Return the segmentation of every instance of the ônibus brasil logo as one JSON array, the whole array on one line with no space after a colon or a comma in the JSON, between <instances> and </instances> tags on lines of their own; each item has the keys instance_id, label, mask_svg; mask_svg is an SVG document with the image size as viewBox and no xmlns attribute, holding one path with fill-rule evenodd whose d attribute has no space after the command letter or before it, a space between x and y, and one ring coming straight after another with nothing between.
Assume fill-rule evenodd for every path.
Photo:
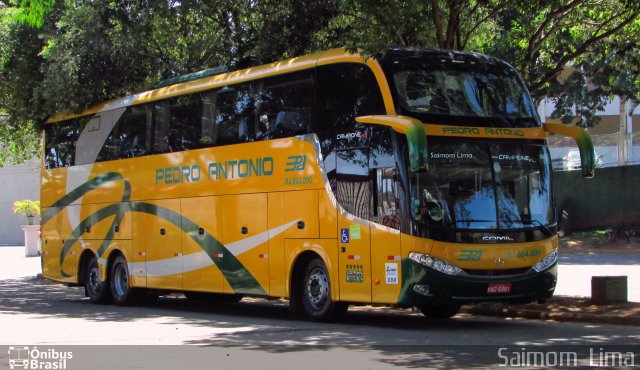
<instances>
[{"instance_id":1,"label":"\u00f4nibus brasil logo","mask_svg":"<svg viewBox=\"0 0 640 370\"><path fill-rule=\"evenodd\" d=\"M9 357L9 363L10 369L57 369L62 370L67 368L67 361L72 359L73 355L71 351L62 352L51 348L44 350L40 350L36 347L30 348L27 346L10 346L8 351Z\"/></svg>"}]
</instances>

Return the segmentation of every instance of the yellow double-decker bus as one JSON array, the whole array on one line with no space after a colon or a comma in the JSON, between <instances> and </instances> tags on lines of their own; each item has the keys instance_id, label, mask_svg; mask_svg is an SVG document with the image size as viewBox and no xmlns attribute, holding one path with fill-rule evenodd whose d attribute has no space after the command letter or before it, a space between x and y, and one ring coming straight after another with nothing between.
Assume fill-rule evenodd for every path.
<instances>
[{"instance_id":1,"label":"yellow double-decker bus","mask_svg":"<svg viewBox=\"0 0 640 370\"><path fill-rule=\"evenodd\" d=\"M556 283L557 243L551 161L545 139L550 132L575 137L581 149L584 176L594 174L593 146L583 130L562 125L542 125L526 88L512 67L499 60L479 54L436 50L391 49L382 57L366 58L337 49L237 71L211 71L169 81L152 90L99 105L78 114L59 114L46 122L42 177L42 264L44 277L63 283L84 286L91 303L137 304L143 297L164 292L184 292L188 298L235 302L245 296L286 297L292 308L315 320L328 321L346 312L349 304L374 303L418 308L428 317L451 317L462 304L487 301L528 302L551 297Z\"/></svg>"}]
</instances>

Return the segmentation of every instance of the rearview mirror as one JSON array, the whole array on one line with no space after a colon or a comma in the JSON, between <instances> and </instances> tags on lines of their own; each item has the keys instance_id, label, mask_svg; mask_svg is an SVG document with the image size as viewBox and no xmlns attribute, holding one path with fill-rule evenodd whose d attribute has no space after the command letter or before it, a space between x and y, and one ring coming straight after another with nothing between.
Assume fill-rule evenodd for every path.
<instances>
[{"instance_id":1,"label":"rearview mirror","mask_svg":"<svg viewBox=\"0 0 640 370\"><path fill-rule=\"evenodd\" d=\"M390 127L397 132L404 134L407 139L409 155L410 169L413 173L427 170L428 165L427 161L428 157L427 140L424 125L421 121L410 117L403 116L381 115L365 116L357 117L356 121L360 123L380 125Z\"/></svg>"},{"instance_id":2,"label":"rearview mirror","mask_svg":"<svg viewBox=\"0 0 640 370\"><path fill-rule=\"evenodd\" d=\"M593 177L595 173L596 161L596 157L594 147L589 134L583 129L575 126L571 126L563 124L545 123L544 128L548 133L557 134L573 138L578 146L581 160L581 164L582 176L586 178Z\"/></svg>"}]
</instances>

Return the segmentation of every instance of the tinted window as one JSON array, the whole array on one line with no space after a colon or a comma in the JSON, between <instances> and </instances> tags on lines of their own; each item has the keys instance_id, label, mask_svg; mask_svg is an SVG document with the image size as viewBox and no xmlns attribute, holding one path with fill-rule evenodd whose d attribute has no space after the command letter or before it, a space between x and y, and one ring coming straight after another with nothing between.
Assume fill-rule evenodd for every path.
<instances>
[{"instance_id":1,"label":"tinted window","mask_svg":"<svg viewBox=\"0 0 640 370\"><path fill-rule=\"evenodd\" d=\"M199 140L199 147L206 147L214 145L218 139L218 128L215 124L216 98L217 93L214 91L206 92L201 95L201 107L202 107L200 119L201 127L201 134Z\"/></svg>"},{"instance_id":2,"label":"tinted window","mask_svg":"<svg viewBox=\"0 0 640 370\"><path fill-rule=\"evenodd\" d=\"M345 63L317 67L317 113L318 131L327 131L337 129L346 129L353 126L355 117L364 115L379 114L385 114L384 105L380 89L372 72L366 65L351 63Z\"/></svg>"},{"instance_id":3,"label":"tinted window","mask_svg":"<svg viewBox=\"0 0 640 370\"><path fill-rule=\"evenodd\" d=\"M394 152L393 136L388 128L375 127L371 129L369 164L369 170L374 182L372 188L374 193L373 198L372 212L370 220L389 227L399 229L401 224L400 203L402 186Z\"/></svg>"},{"instance_id":4,"label":"tinted window","mask_svg":"<svg viewBox=\"0 0 640 370\"><path fill-rule=\"evenodd\" d=\"M200 138L200 98L198 94L191 94L178 97L169 100L168 108L169 112L169 148L171 152L190 150L198 147Z\"/></svg>"},{"instance_id":5,"label":"tinted window","mask_svg":"<svg viewBox=\"0 0 640 370\"><path fill-rule=\"evenodd\" d=\"M151 125L152 113L150 105L139 105L128 107L115 126L104 144L96 160L101 161L114 160L122 158L129 158L141 156L149 154L151 147L151 142L149 132Z\"/></svg>"},{"instance_id":6,"label":"tinted window","mask_svg":"<svg viewBox=\"0 0 640 370\"><path fill-rule=\"evenodd\" d=\"M154 104L153 121L153 145L152 153L156 154L161 153L165 153L170 151L169 141L170 123L170 114L169 110L170 104L168 101L159 101Z\"/></svg>"},{"instance_id":7,"label":"tinted window","mask_svg":"<svg viewBox=\"0 0 640 370\"><path fill-rule=\"evenodd\" d=\"M270 139L302 134L311 132L313 89L313 81L310 72L301 72L275 77L256 83L254 99L256 114L253 132L257 140Z\"/></svg>"},{"instance_id":8,"label":"tinted window","mask_svg":"<svg viewBox=\"0 0 640 370\"><path fill-rule=\"evenodd\" d=\"M80 134L89 118L88 116L50 124L45 127L45 163L47 168L54 168L72 166L75 164L75 155L76 143Z\"/></svg>"},{"instance_id":9,"label":"tinted window","mask_svg":"<svg viewBox=\"0 0 640 370\"><path fill-rule=\"evenodd\" d=\"M215 117L215 124L218 135L217 145L231 144L249 141L252 139L253 112L253 101L249 85L239 85L232 88L222 90L218 92L217 101L217 109Z\"/></svg>"},{"instance_id":10,"label":"tinted window","mask_svg":"<svg viewBox=\"0 0 640 370\"><path fill-rule=\"evenodd\" d=\"M370 217L372 206L372 180L369 174L368 164L369 160L369 150L365 149L352 149L348 150L341 150L336 152L336 162L337 166L336 177L336 187L335 192L338 203L348 212L360 218L367 219Z\"/></svg>"}]
</instances>

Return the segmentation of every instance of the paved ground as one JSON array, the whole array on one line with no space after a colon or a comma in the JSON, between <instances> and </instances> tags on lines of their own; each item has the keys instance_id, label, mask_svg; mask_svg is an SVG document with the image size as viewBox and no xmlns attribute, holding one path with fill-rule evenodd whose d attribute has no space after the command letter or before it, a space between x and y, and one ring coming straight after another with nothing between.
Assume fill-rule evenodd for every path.
<instances>
[{"instance_id":1,"label":"paved ground","mask_svg":"<svg viewBox=\"0 0 640 370\"><path fill-rule=\"evenodd\" d=\"M618 250L595 251L591 249L582 248L561 254L559 268L559 279L554 298L545 304L513 305L490 303L463 307L462 313L467 314L505 317L515 317L533 319L596 323L604 323L640 326L640 254L634 253L628 249ZM13 281L17 286L22 285L41 272L40 257L24 257L24 247L0 247L0 280L4 280L4 289L13 289L9 281ZM611 276L613 275L624 275L628 277L628 292L630 304L619 303L599 306L590 303L591 276ZM36 287L44 288L48 291L68 292L68 288L58 284L51 284L46 281L33 281ZM381 311L407 314L407 311L366 307L353 307L350 311ZM83 298L79 289L73 294L80 294L79 299ZM173 302L168 299L165 303Z\"/></svg>"},{"instance_id":2,"label":"paved ground","mask_svg":"<svg viewBox=\"0 0 640 370\"><path fill-rule=\"evenodd\" d=\"M448 321L427 321L421 314L380 308L357 307L350 311L346 322L325 324L309 322L291 315L283 301L248 300L238 304L212 306L193 303L177 296L164 299L152 307L125 307L91 305L84 296L81 288L72 288L33 277L39 270L40 258L24 258L23 249L0 247L0 368L8 363L7 346L24 345L73 351L74 359L66 369L121 369L172 368L205 369L248 368L252 367L322 369L330 368L373 369L437 367L442 368L495 368L503 361L496 353L502 346L520 353L524 347L548 351L558 351L567 346L569 351L598 351L603 347L640 354L640 335L636 327L604 324L562 323L552 321L498 318L461 314ZM85 345L125 345L126 347L85 347ZM156 348L149 344L163 344ZM172 347L166 345L193 345Z\"/></svg>"}]
</instances>

